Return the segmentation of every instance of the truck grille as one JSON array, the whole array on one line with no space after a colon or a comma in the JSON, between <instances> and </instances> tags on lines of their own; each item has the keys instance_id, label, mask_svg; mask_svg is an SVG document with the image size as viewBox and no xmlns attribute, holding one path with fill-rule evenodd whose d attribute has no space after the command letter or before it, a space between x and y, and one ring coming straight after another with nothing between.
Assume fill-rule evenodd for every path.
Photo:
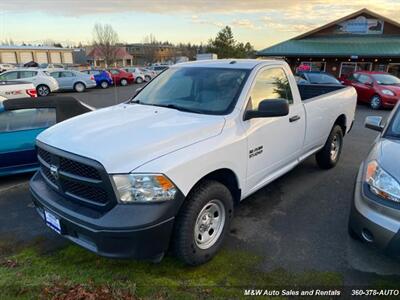
<instances>
[{"instance_id":1,"label":"truck grille","mask_svg":"<svg viewBox=\"0 0 400 300\"><path fill-rule=\"evenodd\" d=\"M47 147L37 146L38 159L41 167L41 173L51 187L71 201L87 206L103 210L110 208L116 203L113 189L108 175L105 171L101 164L95 161L69 154L57 149L53 149Z\"/></svg>"}]
</instances>

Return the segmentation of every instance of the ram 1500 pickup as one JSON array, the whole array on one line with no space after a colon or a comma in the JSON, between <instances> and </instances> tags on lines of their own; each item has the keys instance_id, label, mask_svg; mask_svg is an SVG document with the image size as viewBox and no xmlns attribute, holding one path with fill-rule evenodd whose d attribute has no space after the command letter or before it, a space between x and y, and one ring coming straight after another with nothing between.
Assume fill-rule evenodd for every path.
<instances>
[{"instance_id":1,"label":"ram 1500 pickup","mask_svg":"<svg viewBox=\"0 0 400 300\"><path fill-rule=\"evenodd\" d=\"M340 85L304 85L299 89L288 65L284 61L270 60L218 60L180 64L170 67L149 83L130 100L124 103L76 117L51 127L37 137L38 158L42 168L31 179L30 187L36 209L47 225L65 237L89 250L104 256L161 259L168 249L187 264L196 265L210 260L220 248L227 233L233 216L235 205L248 196L290 170L311 155L316 154L316 160L321 169L333 168L339 160L343 144L343 138L351 128L355 113L356 95L354 88Z\"/></svg>"}]
</instances>

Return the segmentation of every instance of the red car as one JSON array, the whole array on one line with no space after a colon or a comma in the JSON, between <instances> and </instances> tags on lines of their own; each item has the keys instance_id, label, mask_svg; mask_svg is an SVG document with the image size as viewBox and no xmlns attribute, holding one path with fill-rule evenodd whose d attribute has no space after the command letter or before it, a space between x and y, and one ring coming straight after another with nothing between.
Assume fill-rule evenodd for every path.
<instances>
[{"instance_id":1,"label":"red car","mask_svg":"<svg viewBox=\"0 0 400 300\"><path fill-rule=\"evenodd\" d=\"M342 79L345 85L353 86L357 91L358 97L358 101L370 104L371 108L375 109L386 108L392 108L396 105L400 98L400 79L390 74L384 72L364 71L353 72L348 78Z\"/></svg>"},{"instance_id":2,"label":"red car","mask_svg":"<svg viewBox=\"0 0 400 300\"><path fill-rule=\"evenodd\" d=\"M125 86L135 81L133 74L122 69L116 68L112 69L109 69L108 72L111 73L112 79L114 83L118 85Z\"/></svg>"}]
</instances>

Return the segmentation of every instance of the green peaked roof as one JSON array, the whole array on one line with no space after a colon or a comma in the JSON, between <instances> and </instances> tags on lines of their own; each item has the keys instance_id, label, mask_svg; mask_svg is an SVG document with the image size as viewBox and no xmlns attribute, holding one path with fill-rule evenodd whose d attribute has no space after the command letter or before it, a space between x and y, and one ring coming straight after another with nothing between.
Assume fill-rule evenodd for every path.
<instances>
[{"instance_id":1,"label":"green peaked roof","mask_svg":"<svg viewBox=\"0 0 400 300\"><path fill-rule=\"evenodd\" d=\"M400 36L373 36L369 35L357 36L339 36L319 37L299 39L292 39L264 49L258 52L258 56L307 56L314 57L318 56L322 57L343 56L350 56L354 55L361 56L398 57L400 57Z\"/></svg>"}]
</instances>

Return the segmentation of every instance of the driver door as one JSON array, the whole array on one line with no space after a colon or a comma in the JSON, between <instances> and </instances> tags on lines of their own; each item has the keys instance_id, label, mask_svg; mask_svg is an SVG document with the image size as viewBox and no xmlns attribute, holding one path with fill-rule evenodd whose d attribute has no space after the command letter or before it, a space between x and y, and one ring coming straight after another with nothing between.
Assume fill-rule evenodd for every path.
<instances>
[{"instance_id":1,"label":"driver door","mask_svg":"<svg viewBox=\"0 0 400 300\"><path fill-rule=\"evenodd\" d=\"M289 103L289 115L281 117L257 118L244 121L248 144L247 189L250 193L264 185L271 180L295 165L300 155L304 139L305 127L305 121L303 104L299 101L295 103L292 96L290 84L284 69L281 67L268 67L259 71L252 88L246 110L257 110L259 103L264 100L271 101L276 101L276 99L286 99Z\"/></svg>"}]
</instances>

